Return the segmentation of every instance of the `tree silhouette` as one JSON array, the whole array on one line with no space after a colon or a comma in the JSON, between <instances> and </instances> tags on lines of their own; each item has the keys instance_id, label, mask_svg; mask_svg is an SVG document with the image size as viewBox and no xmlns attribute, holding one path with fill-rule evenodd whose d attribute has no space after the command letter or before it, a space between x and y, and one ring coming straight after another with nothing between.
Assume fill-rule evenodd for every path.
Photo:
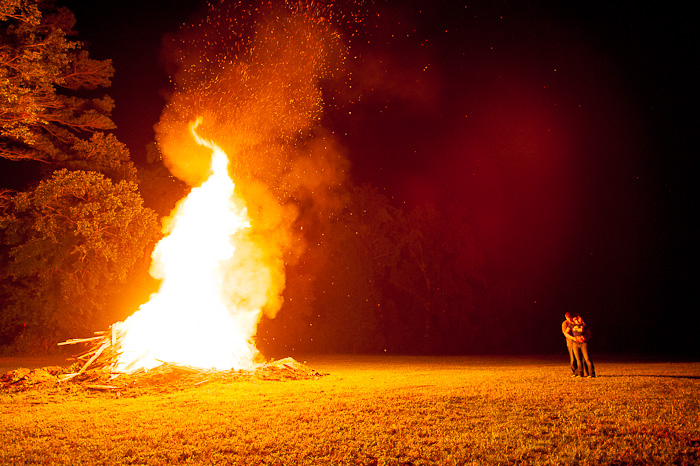
<instances>
[{"instance_id":1,"label":"tree silhouette","mask_svg":"<svg viewBox=\"0 0 700 466\"><path fill-rule=\"evenodd\" d=\"M316 300L313 304L316 310L311 331L318 348L329 351L374 352L385 349L383 306L383 286L387 272L396 252L395 242L393 237L395 224L400 211L392 207L386 197L369 185L349 188L346 207L329 223L322 246L312 253L316 255L315 262L319 265L314 283Z\"/></svg>"},{"instance_id":2,"label":"tree silhouette","mask_svg":"<svg viewBox=\"0 0 700 466\"><path fill-rule=\"evenodd\" d=\"M423 352L461 352L468 346L469 340L475 329L471 322L476 310L476 296L483 284L483 278L480 272L482 260L464 215L457 207L448 205L439 209L433 205L426 205L413 209L398 226L401 232L397 246L399 256L393 264L389 281L398 290L402 307L400 318L414 321L412 331L421 330L420 336L414 333L411 338L416 348Z\"/></svg>"},{"instance_id":3,"label":"tree silhouette","mask_svg":"<svg viewBox=\"0 0 700 466\"><path fill-rule=\"evenodd\" d=\"M294 298L292 303L285 305L277 318L264 324L266 348L282 355L284 349L304 351L367 353L377 352L412 353L460 353L477 349L479 332L482 328L477 309L485 289L481 257L463 211L458 206L423 206L408 212L392 205L390 199L373 186L349 186L344 196L344 208L333 215L328 221L315 223L311 244L298 268L304 280L290 280L284 295ZM288 275L294 277L297 272L294 267Z\"/></svg>"},{"instance_id":4,"label":"tree silhouette","mask_svg":"<svg viewBox=\"0 0 700 466\"><path fill-rule=\"evenodd\" d=\"M62 8L39 11L38 2L15 0L6 0L0 10L0 157L12 160L36 160L44 162L60 162L81 156L73 151L74 144L95 132L112 129L114 125L109 117L114 102L107 96L88 98L79 94L109 85L113 70L110 60L92 60L80 41L71 39L74 34L75 17L68 9Z\"/></svg>"},{"instance_id":5,"label":"tree silhouette","mask_svg":"<svg viewBox=\"0 0 700 466\"><path fill-rule=\"evenodd\" d=\"M134 183L123 181L115 184L97 172L59 170L52 178L42 181L35 190L17 194L0 219L0 237L8 252L2 259L2 270L0 274L6 309L2 314L4 325L26 323L29 330L51 341L70 336L71 332L86 332L101 324L99 317L117 285L125 282L130 269L153 243L157 232L156 213L143 207Z\"/></svg>"},{"instance_id":6,"label":"tree silhouette","mask_svg":"<svg viewBox=\"0 0 700 466\"><path fill-rule=\"evenodd\" d=\"M91 60L81 42L74 40L74 16L69 10L34 0L6 0L0 7L0 156L20 166L27 161L35 161L43 165L44 181L36 180L25 193L0 189L0 328L4 328L0 344L22 335L25 349L47 349L59 339L108 325L106 309L119 293L134 266L151 248L159 231L155 212L144 207L136 183L136 173L127 148L112 135L102 131L115 127L109 117L113 101L107 96L90 97L95 89L109 85L113 70L109 60Z\"/></svg>"}]
</instances>

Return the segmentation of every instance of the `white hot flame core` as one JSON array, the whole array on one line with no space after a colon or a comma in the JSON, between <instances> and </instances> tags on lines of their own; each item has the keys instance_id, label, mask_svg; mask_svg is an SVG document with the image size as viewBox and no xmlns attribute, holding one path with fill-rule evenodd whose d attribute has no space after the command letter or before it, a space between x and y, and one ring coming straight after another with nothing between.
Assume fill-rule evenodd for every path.
<instances>
[{"instance_id":1,"label":"white hot flame core","mask_svg":"<svg viewBox=\"0 0 700 466\"><path fill-rule=\"evenodd\" d=\"M152 255L151 275L162 280L159 290L136 312L116 328L123 333L121 341L121 352L115 372L131 372L140 368L149 369L168 362L198 367L223 370L249 368L257 351L250 341L254 335L260 310L237 307L225 285L226 262L233 257L236 250L234 243L236 233L251 226L244 203L235 195L233 182L228 173L228 158L225 152L213 143L200 138L194 131L199 121L190 128L198 143L212 149L211 176L201 185L193 189L187 197L180 202L171 218L168 233L157 245Z\"/></svg>"}]
</instances>

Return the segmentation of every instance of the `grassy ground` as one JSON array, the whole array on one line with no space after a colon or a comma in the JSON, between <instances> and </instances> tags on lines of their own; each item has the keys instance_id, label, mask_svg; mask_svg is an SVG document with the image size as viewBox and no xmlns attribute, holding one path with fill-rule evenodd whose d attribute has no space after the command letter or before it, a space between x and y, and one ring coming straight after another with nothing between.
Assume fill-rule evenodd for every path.
<instances>
[{"instance_id":1,"label":"grassy ground","mask_svg":"<svg viewBox=\"0 0 700 466\"><path fill-rule=\"evenodd\" d=\"M318 379L280 382L252 381L229 383L213 382L197 386L127 395L79 390L67 386L16 393L0 392L0 464L266 464L432 465L563 464L595 465L700 464L700 363L630 363L597 362L598 379L572 379L564 360L378 357L322 357L306 359L307 366L329 374Z\"/></svg>"}]
</instances>

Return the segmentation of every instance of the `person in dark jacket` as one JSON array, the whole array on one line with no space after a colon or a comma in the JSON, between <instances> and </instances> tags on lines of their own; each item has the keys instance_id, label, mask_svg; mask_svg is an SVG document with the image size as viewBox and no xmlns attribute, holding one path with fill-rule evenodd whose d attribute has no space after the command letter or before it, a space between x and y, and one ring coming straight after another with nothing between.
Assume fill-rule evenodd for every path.
<instances>
[{"instance_id":1,"label":"person in dark jacket","mask_svg":"<svg viewBox=\"0 0 700 466\"><path fill-rule=\"evenodd\" d=\"M573 316L570 312L565 312L565 321L562 322L562 332L565 338L566 342L567 349L570 359L570 365L572 373L572 376L576 374L577 365L573 347L574 345L575 339L572 334Z\"/></svg>"}]
</instances>

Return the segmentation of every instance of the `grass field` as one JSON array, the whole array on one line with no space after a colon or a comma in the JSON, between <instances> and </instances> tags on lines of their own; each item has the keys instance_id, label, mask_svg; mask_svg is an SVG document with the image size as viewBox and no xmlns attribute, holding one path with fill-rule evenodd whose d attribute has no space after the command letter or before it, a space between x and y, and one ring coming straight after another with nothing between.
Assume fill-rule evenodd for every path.
<instances>
[{"instance_id":1,"label":"grass field","mask_svg":"<svg viewBox=\"0 0 700 466\"><path fill-rule=\"evenodd\" d=\"M593 465L700 464L700 363L597 362L598 379L571 379L565 357L558 359L523 359L448 357L314 357L299 361L327 375L315 380L216 382L178 389L156 389L134 395L79 390L68 386L15 393L0 392L0 464L162 464L303 465L493 465L566 464Z\"/></svg>"}]
</instances>

